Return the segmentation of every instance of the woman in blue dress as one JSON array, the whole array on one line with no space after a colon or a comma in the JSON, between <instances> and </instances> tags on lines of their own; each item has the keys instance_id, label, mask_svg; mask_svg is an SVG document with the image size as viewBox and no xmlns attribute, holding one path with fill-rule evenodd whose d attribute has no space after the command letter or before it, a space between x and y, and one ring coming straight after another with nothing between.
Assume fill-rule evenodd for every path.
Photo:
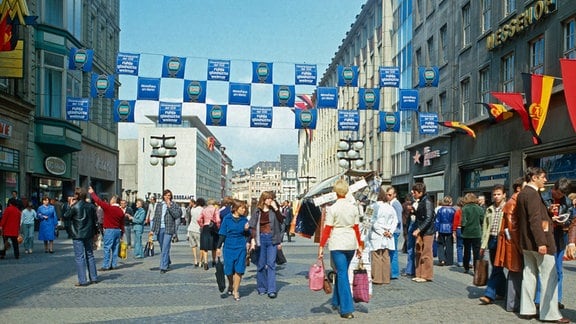
<instances>
[{"instance_id":1,"label":"woman in blue dress","mask_svg":"<svg viewBox=\"0 0 576 324\"><path fill-rule=\"evenodd\" d=\"M44 242L45 253L54 253L53 242L55 238L55 232L57 227L58 221L54 206L49 204L49 199L46 195L42 200L42 205L38 208L37 213L37 217L40 221L39 226L39 234L38 239Z\"/></svg>"},{"instance_id":2,"label":"woman in blue dress","mask_svg":"<svg viewBox=\"0 0 576 324\"><path fill-rule=\"evenodd\" d=\"M236 301L240 301L240 296L238 292L241 280L246 268L246 247L247 239L250 233L247 217L245 217L247 210L247 206L245 202L235 201L232 205L232 217L225 217L222 222L219 231L219 238L217 246L217 256L221 255L222 245L224 244L223 252L224 264L224 272L228 279L229 283L228 294L233 295Z\"/></svg>"}]
</instances>

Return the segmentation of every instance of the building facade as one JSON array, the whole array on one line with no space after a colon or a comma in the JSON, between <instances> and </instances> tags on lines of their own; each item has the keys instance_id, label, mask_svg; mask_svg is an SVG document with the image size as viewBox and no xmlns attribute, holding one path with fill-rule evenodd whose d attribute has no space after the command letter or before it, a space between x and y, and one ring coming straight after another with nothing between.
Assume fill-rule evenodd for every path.
<instances>
[{"instance_id":1,"label":"building facade","mask_svg":"<svg viewBox=\"0 0 576 324\"><path fill-rule=\"evenodd\" d=\"M226 182L221 170L230 168L231 160L224 161L221 144L197 116L182 116L182 125L140 124L138 125L137 181L136 186L141 197L148 198L151 194L161 198L162 187L172 190L174 200L179 203L187 203L190 198L201 198L221 200L229 190L222 187ZM162 161L156 165L150 165L152 147L150 143L152 136L157 137L167 136L174 137L176 144L175 165L162 166ZM157 122L157 116L146 116L153 121Z\"/></svg>"},{"instance_id":2,"label":"building facade","mask_svg":"<svg viewBox=\"0 0 576 324\"><path fill-rule=\"evenodd\" d=\"M112 119L112 99L91 98L88 122L66 121L66 97L89 98L91 73L113 75L119 46L119 0L97 1L56 1L42 0L37 1L3 1L2 11L8 10L10 17L38 16L33 27L22 22L17 34L20 44L14 54L22 56L22 77L5 78L5 69L0 76L0 124L5 131L0 138L0 198L3 203L13 189L23 198L32 200L36 204L43 195L60 199L72 194L75 187L93 184L97 191L117 192L118 176L117 124ZM89 73L69 68L68 57L72 48L94 49L93 71ZM1 56L11 52L1 52Z\"/></svg>"},{"instance_id":3,"label":"building facade","mask_svg":"<svg viewBox=\"0 0 576 324\"><path fill-rule=\"evenodd\" d=\"M304 192L311 179L321 181L344 172L337 156L339 140L360 140L364 142L364 148L359 152L364 162L364 167L352 169L372 170L382 178L384 184L391 184L393 172L392 156L398 151L403 151L403 144L396 142L397 133L379 131L379 111L396 112L397 88L380 88L380 77L379 68L383 66L396 66L396 45L393 30L393 0L369 0L362 7L356 21L351 26L319 83L319 87L335 87L338 83L338 66L358 66L358 87L338 87L338 110L358 110L359 97L358 88L379 88L380 94L380 107L376 110L365 110L360 112L360 126L358 132L347 132L337 131L337 109L318 109L317 128L312 131L312 138L309 131L301 130L299 136L299 174L303 177L299 182L300 193Z\"/></svg>"},{"instance_id":4,"label":"building facade","mask_svg":"<svg viewBox=\"0 0 576 324\"><path fill-rule=\"evenodd\" d=\"M548 179L551 183L562 176L576 179L573 169L565 167L576 162L576 137L570 123L564 95L559 58L574 58L576 51L576 2L565 0L526 1L522 0L498 1L445 1L417 1L414 10L414 67L435 65L439 67L440 77L439 87L419 89L419 112L436 112L440 121L458 121L475 130L476 138L464 135L448 128L440 129L438 135L424 136L418 134L417 123L412 126L412 144L406 147L412 158L411 175L412 181L423 181L437 201L447 194L457 197L469 191L489 196L494 183L504 184L509 188L516 177L522 176L526 166L540 166L548 171ZM499 103L490 92L524 93L522 73L544 74L556 77L545 123L540 134L541 144L535 145L530 132L524 130L519 115L495 124L489 119L487 110L480 103Z\"/></svg>"}]
</instances>

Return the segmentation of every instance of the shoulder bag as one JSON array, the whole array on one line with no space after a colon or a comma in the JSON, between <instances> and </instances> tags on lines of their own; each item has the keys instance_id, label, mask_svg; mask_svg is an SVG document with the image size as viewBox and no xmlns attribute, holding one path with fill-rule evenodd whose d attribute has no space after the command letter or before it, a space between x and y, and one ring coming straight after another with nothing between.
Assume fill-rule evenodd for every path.
<instances>
[{"instance_id":1,"label":"shoulder bag","mask_svg":"<svg viewBox=\"0 0 576 324\"><path fill-rule=\"evenodd\" d=\"M324 268L322 260L318 259L317 262L310 266L309 272L308 274L309 284L309 288L314 291L316 291L323 290L324 284L324 279L325 275L324 272Z\"/></svg>"},{"instance_id":2,"label":"shoulder bag","mask_svg":"<svg viewBox=\"0 0 576 324\"><path fill-rule=\"evenodd\" d=\"M358 267L353 272L353 285L352 290L353 294L353 298L355 302L363 302L368 303L370 299L369 290L369 280L367 270L364 268L362 259L359 257Z\"/></svg>"}]
</instances>

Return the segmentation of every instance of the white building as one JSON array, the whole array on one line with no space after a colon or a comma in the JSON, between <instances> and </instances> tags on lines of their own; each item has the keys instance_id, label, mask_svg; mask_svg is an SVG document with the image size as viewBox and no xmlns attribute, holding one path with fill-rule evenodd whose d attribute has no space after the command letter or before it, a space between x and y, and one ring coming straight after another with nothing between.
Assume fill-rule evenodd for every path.
<instances>
[{"instance_id":1,"label":"white building","mask_svg":"<svg viewBox=\"0 0 576 324\"><path fill-rule=\"evenodd\" d=\"M182 125L138 124L138 130L137 189L141 197L146 197L152 194L161 197L162 185L162 161L155 166L150 164L152 149L150 142L152 137L173 136L176 142L176 150L175 165L164 167L164 188L172 191L174 199L178 202L185 203L191 198L202 197L206 199L211 198L221 200L223 193L230 192L223 188L222 173L223 168L221 144L197 116L182 116ZM146 116L155 122L158 116Z\"/></svg>"}]
</instances>

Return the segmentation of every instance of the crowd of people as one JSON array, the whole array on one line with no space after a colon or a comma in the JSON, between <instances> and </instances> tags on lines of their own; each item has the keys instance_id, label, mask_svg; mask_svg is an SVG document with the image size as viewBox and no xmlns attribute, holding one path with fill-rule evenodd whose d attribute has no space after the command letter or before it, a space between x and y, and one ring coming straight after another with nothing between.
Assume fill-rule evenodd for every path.
<instances>
[{"instance_id":1,"label":"crowd of people","mask_svg":"<svg viewBox=\"0 0 576 324\"><path fill-rule=\"evenodd\" d=\"M528 167L524 176L514 180L512 194L508 199L505 184L497 184L492 188L490 204L486 206L485 197L468 192L454 201L451 196L443 196L436 208L423 183L416 182L401 204L394 187L380 187L376 202L364 211L348 192L348 182L342 179L333 184L337 199L327 207L320 234L319 259L324 259L324 248L328 246L336 277L331 306L344 318L353 318L354 307L349 282L349 268L354 257L362 258L364 248L369 251L372 284L382 285L404 276L419 284L434 281L434 266L458 266L464 274L480 271L475 265L482 259L489 259L490 271L483 296L479 300L482 305L492 304L498 299L505 299L505 311L516 312L523 318L538 318L543 321L568 322L562 315L563 260L576 258L576 208L576 193L571 193L572 187L570 180L563 178L556 180L551 189L545 190L546 173L542 168ZM37 209L30 203L25 206L14 191L1 215L0 228L5 244L13 247L15 259L20 257L19 242L27 254L34 252L34 223L38 224L38 240L42 241L45 253L54 253L54 243L60 223L66 224L67 235L72 239L79 287L98 283L98 271L109 271L118 267L118 252L121 240L126 240L136 259L144 257L143 237L145 225L150 225L149 237L155 237L160 249L159 268L161 274L168 272L171 264L170 251L172 243L178 241L178 225L184 222L194 267L206 270L216 267L217 259L223 258L224 275L228 278L228 294L239 302L241 279L251 261L257 266L256 287L258 294L277 298L276 262L285 234L291 242L290 223L293 216L290 202L277 203L274 192L264 191L250 213L247 202L227 197L221 201L201 198L190 200L187 207L174 203L171 190L164 190L161 197L150 196L148 203L138 198L132 207L115 195L104 201L90 187L86 190L78 188L64 207L56 208L46 196ZM103 259L100 267L96 266L94 251L99 234L102 241ZM406 253L406 267L400 271L399 253ZM0 258L5 258L5 249L0 251ZM404 239L403 245L399 245L400 234Z\"/></svg>"}]
</instances>

